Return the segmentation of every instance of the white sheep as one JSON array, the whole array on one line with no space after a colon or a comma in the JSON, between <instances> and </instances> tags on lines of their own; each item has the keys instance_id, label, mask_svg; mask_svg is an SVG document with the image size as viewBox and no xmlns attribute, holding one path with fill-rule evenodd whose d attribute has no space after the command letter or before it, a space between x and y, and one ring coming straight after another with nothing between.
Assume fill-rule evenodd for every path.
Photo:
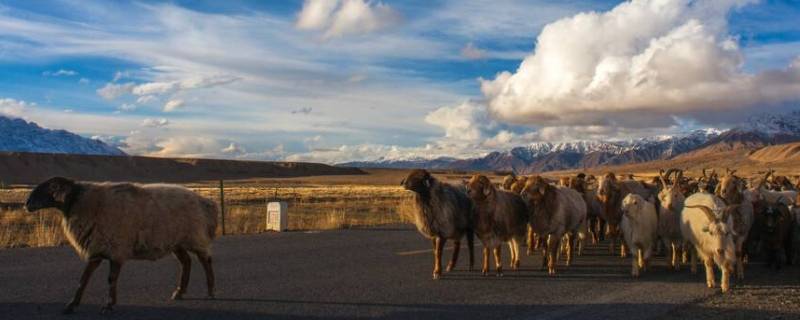
<instances>
[{"instance_id":1,"label":"white sheep","mask_svg":"<svg viewBox=\"0 0 800 320\"><path fill-rule=\"evenodd\" d=\"M628 245L629 252L633 255L631 274L633 277L638 278L641 270L646 269L652 254L652 248L656 241L657 236L658 220L655 204L648 201L636 194L632 194L627 195L622 202L622 210L623 214L620 226L622 230L625 241Z\"/></svg>"},{"instance_id":2,"label":"white sheep","mask_svg":"<svg viewBox=\"0 0 800 320\"><path fill-rule=\"evenodd\" d=\"M706 271L706 283L709 288L715 287L714 268L715 263L722 272L721 279L721 292L729 291L730 276L736 262L733 226L733 218L726 208L722 199L711 194L705 193L696 193L686 199L681 216L681 229L684 240L694 245L696 254L692 254L692 272L696 273L696 261L698 256L703 260Z\"/></svg>"},{"instance_id":3,"label":"white sheep","mask_svg":"<svg viewBox=\"0 0 800 320\"><path fill-rule=\"evenodd\" d=\"M103 308L103 312L109 312L116 303L116 291L117 281L122 265L129 260L155 260L169 254L174 254L181 264L180 283L173 294L172 299L181 299L187 288L191 264L190 252L195 254L205 270L209 297L214 296L214 278L210 248L211 242L215 238L218 210L216 204L183 187L173 185L157 184L143 185L127 183L101 183L79 182L57 176L37 186L31 193L25 205L29 212L47 208L56 208L63 214L62 227L69 242L83 260L88 261L73 299L64 309L64 313L71 313L80 303L83 292L93 272L105 258L110 264L108 303Z\"/></svg>"}]
</instances>

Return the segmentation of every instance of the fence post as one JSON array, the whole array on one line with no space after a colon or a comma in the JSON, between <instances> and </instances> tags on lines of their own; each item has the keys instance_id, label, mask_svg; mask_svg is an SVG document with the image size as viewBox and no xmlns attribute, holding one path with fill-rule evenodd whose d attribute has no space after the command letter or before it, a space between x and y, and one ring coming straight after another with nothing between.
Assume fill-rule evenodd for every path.
<instances>
[{"instance_id":1,"label":"fence post","mask_svg":"<svg viewBox=\"0 0 800 320\"><path fill-rule=\"evenodd\" d=\"M224 188L224 184L223 180L219 180L220 202L220 206L222 222L221 226L222 228L222 235L226 235L225 220L225 209Z\"/></svg>"}]
</instances>

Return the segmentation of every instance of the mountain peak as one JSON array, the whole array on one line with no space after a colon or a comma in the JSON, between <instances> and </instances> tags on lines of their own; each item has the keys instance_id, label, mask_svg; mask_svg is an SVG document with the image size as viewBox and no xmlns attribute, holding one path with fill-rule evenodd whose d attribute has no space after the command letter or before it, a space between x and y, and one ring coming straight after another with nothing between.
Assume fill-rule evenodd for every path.
<instances>
[{"instance_id":1,"label":"mountain peak","mask_svg":"<svg viewBox=\"0 0 800 320\"><path fill-rule=\"evenodd\" d=\"M119 149L108 145L98 140L86 138L64 130L53 130L40 127L38 124L17 118L9 118L4 116L0 116L0 136L4 136L0 141L0 151L13 152L54 153L79 154L100 155L109 155L122 156L126 154Z\"/></svg>"}]
</instances>

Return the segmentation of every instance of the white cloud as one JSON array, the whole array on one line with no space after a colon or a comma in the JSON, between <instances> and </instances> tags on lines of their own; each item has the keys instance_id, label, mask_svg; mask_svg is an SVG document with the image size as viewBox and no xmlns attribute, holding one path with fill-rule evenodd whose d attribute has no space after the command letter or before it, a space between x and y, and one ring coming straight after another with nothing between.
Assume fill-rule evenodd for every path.
<instances>
[{"instance_id":1,"label":"white cloud","mask_svg":"<svg viewBox=\"0 0 800 320\"><path fill-rule=\"evenodd\" d=\"M105 86L97 90L97 94L107 100L113 100L126 94L130 93L133 88L136 85L132 83L119 84L111 83L107 83Z\"/></svg>"},{"instance_id":2,"label":"white cloud","mask_svg":"<svg viewBox=\"0 0 800 320\"><path fill-rule=\"evenodd\" d=\"M83 77L79 79L78 83L82 85L85 85L90 83L91 82L90 79Z\"/></svg>"},{"instance_id":3,"label":"white cloud","mask_svg":"<svg viewBox=\"0 0 800 320\"><path fill-rule=\"evenodd\" d=\"M136 104L126 103L122 103L117 109L118 111L123 112L129 112L137 110L138 106Z\"/></svg>"},{"instance_id":4,"label":"white cloud","mask_svg":"<svg viewBox=\"0 0 800 320\"><path fill-rule=\"evenodd\" d=\"M169 119L163 118L155 119L151 118L147 118L142 121L141 126L145 127L154 128L163 128L169 125L170 123Z\"/></svg>"},{"instance_id":5,"label":"white cloud","mask_svg":"<svg viewBox=\"0 0 800 320\"><path fill-rule=\"evenodd\" d=\"M163 109L164 112L171 112L176 110L185 106L185 101L181 99L174 99L166 102Z\"/></svg>"},{"instance_id":6,"label":"white cloud","mask_svg":"<svg viewBox=\"0 0 800 320\"><path fill-rule=\"evenodd\" d=\"M140 104L148 104L158 99L154 96L150 95L145 95L137 98L136 102Z\"/></svg>"},{"instance_id":7,"label":"white cloud","mask_svg":"<svg viewBox=\"0 0 800 320\"><path fill-rule=\"evenodd\" d=\"M698 2L686 0L640 0L623 3L605 13L590 12L559 20L546 26L538 37L535 51L525 59L515 73L502 72L493 80L482 80L481 88L488 101L492 115L503 121L561 127L593 125L634 127L655 126L666 127L674 124L673 116L697 116L714 111L738 111L755 106L763 106L800 98L800 68L794 67L751 75L742 70L744 61L735 38L726 33L726 16L731 9L752 2L747 0Z\"/></svg>"},{"instance_id":8,"label":"white cloud","mask_svg":"<svg viewBox=\"0 0 800 320\"><path fill-rule=\"evenodd\" d=\"M484 137L484 132L489 128L495 125L488 116L485 106L480 105L471 101L467 101L457 106L451 107L442 107L430 113L425 117L425 121L430 124L443 128L445 132L445 138L454 140L473 141L478 141Z\"/></svg>"},{"instance_id":9,"label":"white cloud","mask_svg":"<svg viewBox=\"0 0 800 320\"><path fill-rule=\"evenodd\" d=\"M231 142L228 146L219 151L222 152L220 153L227 155L242 155L247 153L246 149L240 145L234 142Z\"/></svg>"},{"instance_id":10,"label":"white cloud","mask_svg":"<svg viewBox=\"0 0 800 320\"><path fill-rule=\"evenodd\" d=\"M0 98L0 115L13 118L22 118L26 112L28 108L35 106L35 104L26 102L21 100L17 100L9 98Z\"/></svg>"},{"instance_id":11,"label":"white cloud","mask_svg":"<svg viewBox=\"0 0 800 320\"><path fill-rule=\"evenodd\" d=\"M352 0L306 0L297 18L296 27L302 30L310 30L323 31L323 38L328 39L342 37L348 35L366 34L383 29L398 23L401 19L399 13L388 5L378 1Z\"/></svg>"},{"instance_id":12,"label":"white cloud","mask_svg":"<svg viewBox=\"0 0 800 320\"><path fill-rule=\"evenodd\" d=\"M70 76L75 76L79 73L73 70L60 69L56 71L46 71L41 74L44 76L49 76L56 77L65 76L69 77Z\"/></svg>"},{"instance_id":13,"label":"white cloud","mask_svg":"<svg viewBox=\"0 0 800 320\"><path fill-rule=\"evenodd\" d=\"M461 55L468 59L474 60L478 60L487 58L487 54L486 51L479 48L475 46L473 42L468 42L461 50Z\"/></svg>"}]
</instances>

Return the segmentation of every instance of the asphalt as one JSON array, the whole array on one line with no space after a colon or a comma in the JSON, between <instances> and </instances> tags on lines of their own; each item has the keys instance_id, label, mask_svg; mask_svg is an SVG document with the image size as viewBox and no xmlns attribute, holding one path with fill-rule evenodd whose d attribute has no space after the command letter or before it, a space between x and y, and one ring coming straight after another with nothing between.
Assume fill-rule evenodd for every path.
<instances>
[{"instance_id":1,"label":"asphalt","mask_svg":"<svg viewBox=\"0 0 800 320\"><path fill-rule=\"evenodd\" d=\"M61 316L60 311L75 289L83 264L69 247L34 249L12 249L0 251L0 319L283 319L306 318L417 318L455 319L655 319L719 294L717 290L706 289L702 272L692 276L687 268L679 272L667 270L664 258L657 258L650 270L637 280L629 278L630 260L609 256L605 247L591 246L568 268L561 267L557 276L551 277L539 269L541 256L523 257L521 271L509 271L501 278L466 271L467 259L463 251L457 269L437 281L431 279L432 259L430 242L408 227L397 227L317 232L271 233L223 237L214 243L215 266L217 273L217 296L215 300L206 300L203 271L195 259L187 300L169 301L176 282L177 261L170 257L155 262L137 261L125 264L119 282L119 303L111 315L99 315L106 291L107 262L97 271L85 293L83 303L73 315ZM781 276L756 265L748 272L748 281L756 282ZM800 279L786 279L788 285L800 285Z\"/></svg>"}]
</instances>

